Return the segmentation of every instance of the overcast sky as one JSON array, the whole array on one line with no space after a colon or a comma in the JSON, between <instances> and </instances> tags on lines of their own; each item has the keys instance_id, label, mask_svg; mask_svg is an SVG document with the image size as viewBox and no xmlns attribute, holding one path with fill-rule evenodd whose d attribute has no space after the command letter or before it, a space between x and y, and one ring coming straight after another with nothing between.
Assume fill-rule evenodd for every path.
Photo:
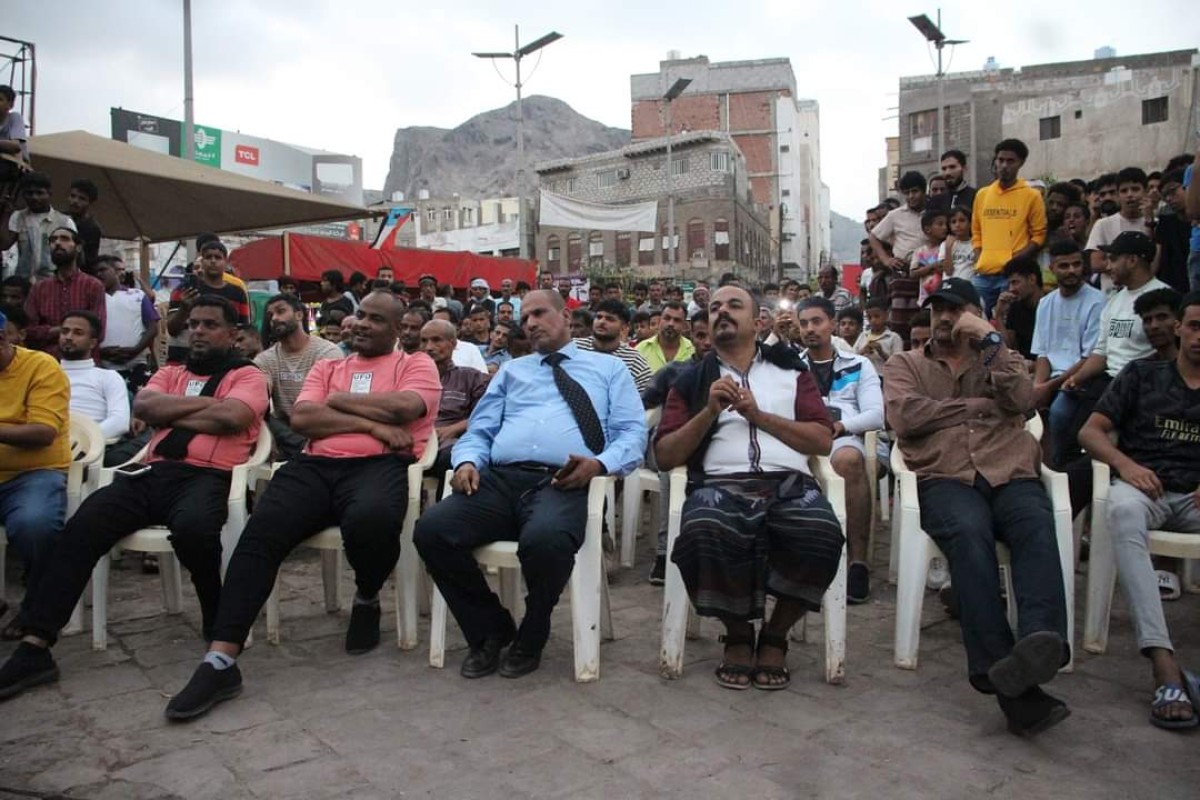
<instances>
[{"instance_id":1,"label":"overcast sky","mask_svg":"<svg viewBox=\"0 0 1200 800\"><path fill-rule=\"evenodd\" d=\"M194 0L192 4L196 119L200 124L363 157L366 187L382 189L396 127L415 125L453 127L481 111L506 105L515 95L487 62L470 57L470 51L512 50L513 23L521 23L523 43L556 29L566 37L546 49L525 91L559 97L584 115L613 126L630 128L629 75L654 71L669 49L722 61L785 56L791 59L801 97L817 99L821 109L821 167L836 211L856 217L877 198L877 169L884 163L884 136L893 134L898 76L933 73L932 54L906 16L937 12L933 3L862 0L826 3L797 0L689 0L574 2L453 0L440 3L323 2L319 0ZM114 106L179 119L183 116L182 0L63 0L49 5L29 0L6 5L0 35L35 42L38 68L37 133L80 129L111 136L109 109ZM1091 58L1095 48L1110 44L1122 55L1196 47L1200 42L1200 18L1193 0L1092 1L1081 3L1011 1L1007 3L945 3L942 27L950 37L972 40L955 51L949 71L978 69L990 55L1006 66Z\"/></svg>"}]
</instances>

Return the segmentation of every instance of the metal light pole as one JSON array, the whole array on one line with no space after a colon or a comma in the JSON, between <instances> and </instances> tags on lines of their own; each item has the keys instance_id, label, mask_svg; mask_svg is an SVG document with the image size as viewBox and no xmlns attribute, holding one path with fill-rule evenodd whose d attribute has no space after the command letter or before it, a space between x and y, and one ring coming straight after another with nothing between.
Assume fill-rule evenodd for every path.
<instances>
[{"instance_id":1,"label":"metal light pole","mask_svg":"<svg viewBox=\"0 0 1200 800\"><path fill-rule=\"evenodd\" d=\"M184 65L184 130L183 134L184 158L190 162L194 160L194 127L192 48L191 15L191 0L183 0Z\"/></svg>"},{"instance_id":2,"label":"metal light pole","mask_svg":"<svg viewBox=\"0 0 1200 800\"><path fill-rule=\"evenodd\" d=\"M513 59L515 64L515 84L517 99L517 159L518 231L520 257L526 260L529 256L528 239L526 233L525 188L524 122L522 96L521 59L561 38L561 34L552 32L522 47L520 43L519 25L514 25L514 42L515 48L513 52L476 52L471 54L476 57L486 59Z\"/></svg>"},{"instance_id":3,"label":"metal light pole","mask_svg":"<svg viewBox=\"0 0 1200 800\"><path fill-rule=\"evenodd\" d=\"M679 78L663 96L665 108L666 142L666 187L668 206L667 224L668 254L668 265L674 274L677 266L676 251L672 165L672 124L671 109L673 100L679 97L691 82L690 78Z\"/></svg>"},{"instance_id":4,"label":"metal light pole","mask_svg":"<svg viewBox=\"0 0 1200 800\"><path fill-rule=\"evenodd\" d=\"M939 156L946 148L944 118L944 89L943 48L947 45L965 44L968 40L957 40L947 39L941 28L941 12L939 7L937 11L937 23L932 22L927 15L923 14L907 18L928 41L933 43L937 51L937 146L936 151Z\"/></svg>"}]
</instances>

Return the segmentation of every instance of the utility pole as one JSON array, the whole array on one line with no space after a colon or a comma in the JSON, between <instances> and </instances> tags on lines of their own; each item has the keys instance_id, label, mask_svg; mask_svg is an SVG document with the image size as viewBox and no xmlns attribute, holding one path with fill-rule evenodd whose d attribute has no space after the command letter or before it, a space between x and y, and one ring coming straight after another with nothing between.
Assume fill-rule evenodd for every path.
<instances>
[{"instance_id":1,"label":"utility pole","mask_svg":"<svg viewBox=\"0 0 1200 800\"><path fill-rule=\"evenodd\" d=\"M947 39L941 28L941 12L940 7L937 11L937 23L932 22L927 15L923 14L907 18L929 42L933 43L937 51L937 134L936 155L940 157L947 147L945 139L943 50L946 45L966 44L968 40L959 40Z\"/></svg>"},{"instance_id":2,"label":"utility pole","mask_svg":"<svg viewBox=\"0 0 1200 800\"><path fill-rule=\"evenodd\" d=\"M668 266L672 274L677 273L677 260L674 211L672 147L672 135L673 131L671 110L673 101L680 96L691 82L690 78L681 78L676 80L664 95L666 134L666 189L668 206L667 213Z\"/></svg>"},{"instance_id":3,"label":"utility pole","mask_svg":"<svg viewBox=\"0 0 1200 800\"><path fill-rule=\"evenodd\" d=\"M525 181L526 171L524 145L524 120L522 94L521 59L561 38L561 34L552 32L522 47L520 43L519 25L514 25L514 51L510 53L506 52L476 52L471 54L476 57L486 59L512 59L515 64L515 84L517 100L517 156L518 162L516 171L518 204L518 218L517 222L520 256L523 260L529 258L525 200Z\"/></svg>"},{"instance_id":4,"label":"utility pole","mask_svg":"<svg viewBox=\"0 0 1200 800\"><path fill-rule=\"evenodd\" d=\"M193 84L192 47L191 14L191 0L183 0L184 65L184 112L183 153L185 159L190 162L194 160L194 107Z\"/></svg>"}]
</instances>

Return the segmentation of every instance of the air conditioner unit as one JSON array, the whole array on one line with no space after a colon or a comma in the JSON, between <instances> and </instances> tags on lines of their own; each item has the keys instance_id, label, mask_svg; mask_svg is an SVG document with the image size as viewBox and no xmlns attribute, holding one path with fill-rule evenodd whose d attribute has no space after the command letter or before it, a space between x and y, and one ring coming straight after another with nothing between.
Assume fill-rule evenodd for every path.
<instances>
[{"instance_id":1,"label":"air conditioner unit","mask_svg":"<svg viewBox=\"0 0 1200 800\"><path fill-rule=\"evenodd\" d=\"M617 168L617 176L619 180L626 180L630 178L630 172L629 168Z\"/></svg>"}]
</instances>

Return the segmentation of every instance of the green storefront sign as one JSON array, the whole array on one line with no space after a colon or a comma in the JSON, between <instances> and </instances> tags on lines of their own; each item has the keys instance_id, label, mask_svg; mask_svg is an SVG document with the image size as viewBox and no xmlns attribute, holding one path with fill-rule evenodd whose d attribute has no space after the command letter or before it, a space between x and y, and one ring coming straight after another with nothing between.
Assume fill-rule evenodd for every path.
<instances>
[{"instance_id":1,"label":"green storefront sign","mask_svg":"<svg viewBox=\"0 0 1200 800\"><path fill-rule=\"evenodd\" d=\"M221 167L222 130L216 128L194 125L194 161L199 163L217 168Z\"/></svg>"}]
</instances>

